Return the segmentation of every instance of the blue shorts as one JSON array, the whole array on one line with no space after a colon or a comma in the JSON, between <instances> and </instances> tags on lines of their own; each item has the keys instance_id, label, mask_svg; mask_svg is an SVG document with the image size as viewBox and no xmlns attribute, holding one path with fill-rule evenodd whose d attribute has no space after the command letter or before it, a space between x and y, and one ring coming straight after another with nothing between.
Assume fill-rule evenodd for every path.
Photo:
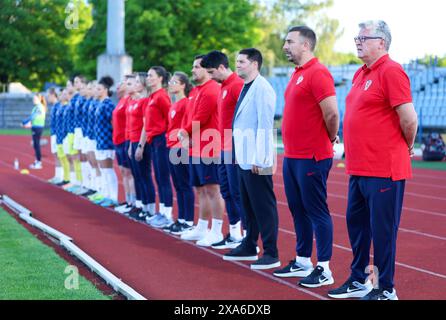
<instances>
[{"instance_id":1,"label":"blue shorts","mask_svg":"<svg viewBox=\"0 0 446 320\"><path fill-rule=\"evenodd\" d=\"M125 142L118 145L115 145L116 156L118 164L118 165L129 169L130 167L130 160L128 155L129 141L125 141Z\"/></svg>"},{"instance_id":2,"label":"blue shorts","mask_svg":"<svg viewBox=\"0 0 446 320\"><path fill-rule=\"evenodd\" d=\"M202 159L199 160L199 164L197 158L192 159L190 156L189 173L190 171L190 184L195 187L201 187L205 185L215 184L219 184L218 173L218 164L214 163L204 163Z\"/></svg>"}]
</instances>

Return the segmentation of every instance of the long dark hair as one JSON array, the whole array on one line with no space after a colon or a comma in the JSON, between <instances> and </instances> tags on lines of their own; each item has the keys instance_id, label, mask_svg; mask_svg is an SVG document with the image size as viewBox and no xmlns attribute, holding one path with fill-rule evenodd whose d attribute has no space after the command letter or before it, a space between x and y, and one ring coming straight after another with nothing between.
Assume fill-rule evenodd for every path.
<instances>
[{"instance_id":1,"label":"long dark hair","mask_svg":"<svg viewBox=\"0 0 446 320\"><path fill-rule=\"evenodd\" d=\"M174 73L174 77L175 76L179 79L180 83L185 85L185 94L187 98L189 96L189 94L193 88L193 86L187 74L183 72L179 71L178 71Z\"/></svg>"},{"instance_id":2,"label":"long dark hair","mask_svg":"<svg viewBox=\"0 0 446 320\"><path fill-rule=\"evenodd\" d=\"M101 78L98 83L104 86L107 90L108 95L110 98L113 94L113 92L109 89L113 86L114 82L113 79L109 76L105 76Z\"/></svg>"},{"instance_id":3,"label":"long dark hair","mask_svg":"<svg viewBox=\"0 0 446 320\"><path fill-rule=\"evenodd\" d=\"M170 73L166 71L166 69L162 66L153 66L149 69L152 70L154 70L159 77L162 77L162 87L165 88L168 86L168 83L170 79Z\"/></svg>"}]
</instances>

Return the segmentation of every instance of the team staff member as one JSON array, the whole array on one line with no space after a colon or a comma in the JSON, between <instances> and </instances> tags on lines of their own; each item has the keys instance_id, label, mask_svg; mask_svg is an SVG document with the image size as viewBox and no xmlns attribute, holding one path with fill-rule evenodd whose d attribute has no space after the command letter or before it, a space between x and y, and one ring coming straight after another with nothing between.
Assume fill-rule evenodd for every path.
<instances>
[{"instance_id":1,"label":"team staff member","mask_svg":"<svg viewBox=\"0 0 446 320\"><path fill-rule=\"evenodd\" d=\"M102 181L104 188L102 193L104 199L97 203L104 207L115 206L118 204L118 182L116 174L113 168L113 161L115 156L115 152L112 137L112 114L115 106L109 97L113 94L110 89L113 85L113 79L108 76L104 76L98 82L97 88L99 102L95 111L95 118L94 127L97 144L97 150L95 151L96 159L99 163Z\"/></svg>"},{"instance_id":2,"label":"team staff member","mask_svg":"<svg viewBox=\"0 0 446 320\"><path fill-rule=\"evenodd\" d=\"M113 112L112 120L113 134L113 143L115 147L116 156L120 172L122 177L125 195L125 202L120 204L115 210L121 213L126 213L130 211L135 204L136 198L134 181L130 167L130 161L128 154L129 143L126 137L126 111L130 97L128 94L127 85L127 75L117 88L117 94L120 99L116 107Z\"/></svg>"},{"instance_id":3,"label":"team staff member","mask_svg":"<svg viewBox=\"0 0 446 320\"><path fill-rule=\"evenodd\" d=\"M394 282L396 247L397 234L400 220L406 179L412 178L410 155L413 156L413 147L417 130L417 118L412 101L410 83L408 76L399 64L390 59L388 52L392 39L390 29L384 21L377 20L359 24L360 31L355 40L358 56L365 64L354 75L352 88L346 100L346 110L344 122L344 132L346 160L346 171L350 176L347 213L347 224L353 255L350 278L339 288L328 293L330 297L341 298L361 297L365 300L397 300ZM373 240L374 264L379 272L378 284L372 291L370 286L364 283L368 275L365 272L370 260L370 247Z\"/></svg>"},{"instance_id":4,"label":"team staff member","mask_svg":"<svg viewBox=\"0 0 446 320\"><path fill-rule=\"evenodd\" d=\"M145 119L145 124L146 142L150 147L158 190L160 202L159 207L159 214L154 217L148 223L154 227L159 228L163 228L169 226L173 223L172 213L173 197L170 179L169 164L168 166L169 158L166 140L166 134L168 123L168 115L171 104L170 98L165 88L168 84L169 76L164 67L160 66L154 66L149 69L146 80L151 92L144 115Z\"/></svg>"},{"instance_id":5,"label":"team staff member","mask_svg":"<svg viewBox=\"0 0 446 320\"><path fill-rule=\"evenodd\" d=\"M212 79L218 82L222 85L218 100L219 130L221 137L221 144L222 148L221 157L221 162L218 167L218 173L221 193L225 202L229 223L229 233L221 242L213 244L211 248L218 249L236 248L241 242L243 237L241 229L242 225L245 226L244 217L241 208L237 166L235 164L232 148L232 123L235 107L244 83L240 77L229 68L229 64L228 57L223 53L219 51L212 51L205 56L202 60L201 65L206 68Z\"/></svg>"},{"instance_id":6,"label":"team staff member","mask_svg":"<svg viewBox=\"0 0 446 320\"><path fill-rule=\"evenodd\" d=\"M234 114L233 127L234 150L239 172L239 180L241 199L246 218L247 234L240 245L224 255L223 260L256 261L251 264L251 269L268 269L280 267L277 244L278 232L278 222L277 203L273 188L272 170L274 163L275 154L273 136L274 116L276 97L274 90L265 78L259 75L263 60L261 52L254 48L247 48L240 51L237 57L237 73L244 81L244 86L239 97ZM262 239L264 252L259 260L256 252L259 233Z\"/></svg>"},{"instance_id":7,"label":"team staff member","mask_svg":"<svg viewBox=\"0 0 446 320\"><path fill-rule=\"evenodd\" d=\"M209 74L206 69L201 66L201 62L203 55L195 57L193 62L192 75L193 80L197 83L197 93L194 99L194 103L188 120L185 127L180 130L179 135L179 140L187 140L187 137L191 137L192 147L190 173L191 184L195 187L199 198L199 220L196 228L189 232L182 234L182 239L187 240L197 240L197 245L209 247L213 244L223 240L222 227L223 223L224 203L220 193L218 177L218 166L221 151L219 137L218 141L214 141L216 134L219 136L218 127L218 108L217 103L220 92L220 87L217 82L211 79ZM209 217L212 217L212 224L211 231L207 232L209 221Z\"/></svg>"},{"instance_id":8,"label":"team staff member","mask_svg":"<svg viewBox=\"0 0 446 320\"><path fill-rule=\"evenodd\" d=\"M334 154L333 144L336 140L339 127L339 117L335 92L334 80L327 68L320 63L313 53L316 45L316 36L313 30L305 26L298 26L290 28L283 47L285 53L290 62L295 64L296 68L285 91L285 103L282 127L283 141L285 151L283 169L284 184L289 208L293 217L296 236L296 248L297 256L283 269L275 271L274 276L285 277L295 276L304 278L300 281L300 285L312 288L333 284L334 280L329 266L329 262L332 256L333 234L333 225L327 203L327 181ZM317 265L314 271L311 260L313 243L313 235L315 235L317 251Z\"/></svg>"},{"instance_id":9,"label":"team staff member","mask_svg":"<svg viewBox=\"0 0 446 320\"><path fill-rule=\"evenodd\" d=\"M156 211L155 194L155 189L153 183L151 171L151 154L149 145L146 145L144 122L144 115L148 100L148 94L146 82L146 73L137 73L132 81L131 86L129 87L131 98L128 103L126 116L127 120L126 131L127 129L130 141L128 153L131 160L132 173L135 180L136 196L135 208L127 213L133 218L143 221L148 217L154 216Z\"/></svg>"},{"instance_id":10,"label":"team staff member","mask_svg":"<svg viewBox=\"0 0 446 320\"><path fill-rule=\"evenodd\" d=\"M31 128L33 145L34 150L36 159L33 164L29 165L31 169L42 169L41 154L40 139L42 135L45 124L46 114L47 109L46 102L45 98L39 94L35 94L33 97L33 108L30 116L22 122L22 126L29 128Z\"/></svg>"},{"instance_id":11,"label":"team staff member","mask_svg":"<svg viewBox=\"0 0 446 320\"><path fill-rule=\"evenodd\" d=\"M172 179L176 191L178 210L178 218L175 223L163 229L175 235L179 235L192 228L194 220L194 193L189 181L188 149L182 148L181 144L178 140L177 136L182 124L183 117L185 116L189 101L188 96L193 88L187 75L182 72L175 72L169 83L169 91L173 96L176 102L171 105L168 115L167 144L169 151L169 166ZM181 159L188 160L182 162Z\"/></svg>"}]
</instances>

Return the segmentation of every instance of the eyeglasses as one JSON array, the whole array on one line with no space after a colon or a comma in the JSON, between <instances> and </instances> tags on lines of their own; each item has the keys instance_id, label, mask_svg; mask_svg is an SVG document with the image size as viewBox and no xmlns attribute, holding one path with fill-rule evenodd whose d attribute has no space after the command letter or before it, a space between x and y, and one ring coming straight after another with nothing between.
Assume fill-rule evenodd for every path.
<instances>
[{"instance_id":1,"label":"eyeglasses","mask_svg":"<svg viewBox=\"0 0 446 320\"><path fill-rule=\"evenodd\" d=\"M379 39L383 40L383 38L382 37L378 37L364 36L357 36L359 37L354 37L354 41L357 42L363 43L367 40L375 39Z\"/></svg>"}]
</instances>

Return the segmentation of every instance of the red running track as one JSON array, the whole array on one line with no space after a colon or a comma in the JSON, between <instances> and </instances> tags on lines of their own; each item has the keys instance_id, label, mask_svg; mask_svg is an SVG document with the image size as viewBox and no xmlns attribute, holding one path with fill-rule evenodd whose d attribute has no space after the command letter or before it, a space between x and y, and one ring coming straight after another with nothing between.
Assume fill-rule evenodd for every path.
<instances>
[{"instance_id":1,"label":"red running track","mask_svg":"<svg viewBox=\"0 0 446 320\"><path fill-rule=\"evenodd\" d=\"M271 272L253 272L246 263L224 262L221 258L222 251L204 249L126 218L109 210L98 207L45 182L53 173L53 160L46 145L43 150L44 160L44 170L31 172L28 176L19 174L11 168L13 161L17 156L22 167L26 167L34 160L29 137L10 137L0 136L0 193L9 195L33 211L37 218L74 238L76 244L135 289L150 299L324 299L329 289L342 283L348 275L351 254L345 222L346 201L348 178L342 169L334 167L330 175L328 186L330 209L332 213L335 232L333 258L331 264L336 282L334 286L308 290L298 287L295 279L280 280L272 277ZM445 190L446 172L416 169L414 180L408 182L397 248L396 287L400 299L446 299L446 197ZM278 170L274 178L278 204L280 225L279 240L279 252L283 265L294 256L295 239L292 222L286 203L281 172L281 158L279 160Z\"/></svg>"}]
</instances>

